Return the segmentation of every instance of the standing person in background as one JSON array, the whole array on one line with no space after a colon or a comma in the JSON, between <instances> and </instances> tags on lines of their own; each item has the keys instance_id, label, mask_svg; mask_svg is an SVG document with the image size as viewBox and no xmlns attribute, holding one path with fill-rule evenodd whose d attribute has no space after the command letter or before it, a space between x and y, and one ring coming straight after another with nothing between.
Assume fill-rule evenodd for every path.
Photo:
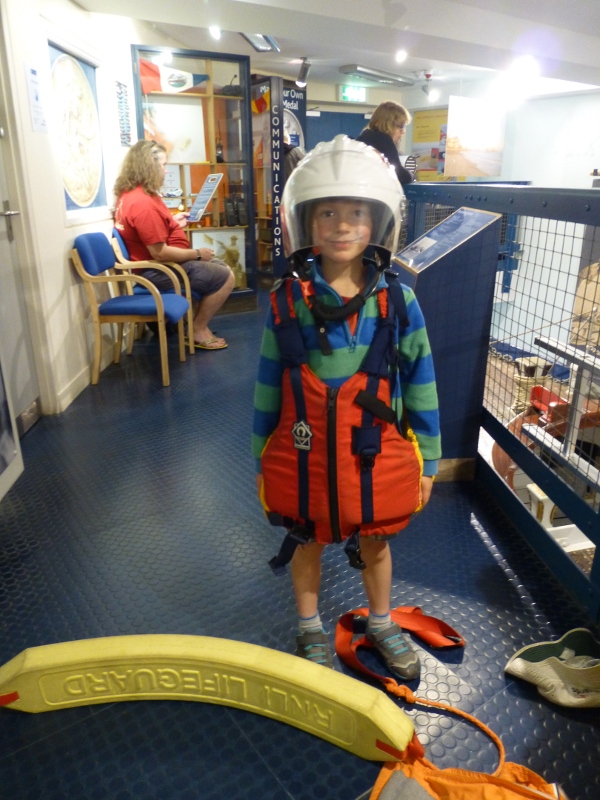
<instances>
[{"instance_id":1,"label":"standing person in background","mask_svg":"<svg viewBox=\"0 0 600 800\"><path fill-rule=\"evenodd\" d=\"M413 177L410 172L403 167L399 159L398 146L404 134L406 127L411 121L411 115L405 107L393 101L387 101L380 104L374 112L367 126L356 139L375 148L390 162L394 168L401 184L405 185L413 182Z\"/></svg>"},{"instance_id":2,"label":"standing person in background","mask_svg":"<svg viewBox=\"0 0 600 800\"><path fill-rule=\"evenodd\" d=\"M131 147L125 158L114 188L117 201L115 211L115 225L121 234L133 261L155 260L161 263L175 262L182 266L189 278L191 289L202 297L194 314L194 345L201 349L213 350L227 348L227 341L214 335L209 326L211 319L226 301L235 284L235 277L227 264L215 258L214 250L208 248L192 249L183 229L187 225L188 212L182 212L172 215L159 194L166 172L166 148L154 141L142 140ZM150 267L142 267L138 272L157 286L160 291L172 291L172 282L166 274Z\"/></svg>"},{"instance_id":3,"label":"standing person in background","mask_svg":"<svg viewBox=\"0 0 600 800\"><path fill-rule=\"evenodd\" d=\"M289 134L285 131L284 136L284 175L285 181L287 181L293 170L305 155L305 151L300 147L292 144Z\"/></svg>"}]
</instances>

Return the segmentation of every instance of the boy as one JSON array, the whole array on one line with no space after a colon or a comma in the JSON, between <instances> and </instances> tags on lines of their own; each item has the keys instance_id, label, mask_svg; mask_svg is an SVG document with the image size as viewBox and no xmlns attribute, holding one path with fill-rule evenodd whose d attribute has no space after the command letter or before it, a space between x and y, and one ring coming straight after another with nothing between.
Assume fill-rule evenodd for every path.
<instances>
[{"instance_id":1,"label":"boy","mask_svg":"<svg viewBox=\"0 0 600 800\"><path fill-rule=\"evenodd\" d=\"M318 614L321 553L326 543L345 541L351 564L361 569L369 606L367 635L394 674L407 681L419 676L419 658L390 617L392 564L388 540L407 524L413 512L427 503L440 454L439 425L433 367L422 315L412 291L401 288L395 275L383 273L397 247L403 192L392 168L375 149L341 135L332 142L320 144L300 162L285 186L281 212L286 252L299 277L289 277L271 294L271 309L264 334L255 399L253 451L258 461L257 487L271 521L290 530L272 566L277 570L290 560L299 624L296 654L332 668L331 649ZM400 434L404 409L409 428L407 439ZM374 262L364 257L368 246L375 254Z\"/></svg>"}]
</instances>

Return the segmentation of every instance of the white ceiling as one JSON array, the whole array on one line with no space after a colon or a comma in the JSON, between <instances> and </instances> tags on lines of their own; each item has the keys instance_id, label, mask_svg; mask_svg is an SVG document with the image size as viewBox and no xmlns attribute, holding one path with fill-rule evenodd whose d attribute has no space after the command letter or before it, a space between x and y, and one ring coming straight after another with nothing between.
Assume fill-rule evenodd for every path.
<instances>
[{"instance_id":1,"label":"white ceiling","mask_svg":"<svg viewBox=\"0 0 600 800\"><path fill-rule=\"evenodd\" d=\"M514 0L353 0L180 0L174 3L156 0L76 0L86 10L146 20L188 48L250 55L252 72L296 78L299 58L307 57L312 63L308 86L310 100L310 81L333 84L353 83L338 72L341 65L354 63L411 77L431 70L434 79L469 80L490 75L489 70L505 70L516 55L535 55L544 76L600 86L600 0ZM258 54L237 32L242 31L272 35L281 47L281 53ZM409 52L409 58L401 65L395 62L395 52L402 47ZM206 29L213 24L222 29L221 41L215 41Z\"/></svg>"}]
</instances>

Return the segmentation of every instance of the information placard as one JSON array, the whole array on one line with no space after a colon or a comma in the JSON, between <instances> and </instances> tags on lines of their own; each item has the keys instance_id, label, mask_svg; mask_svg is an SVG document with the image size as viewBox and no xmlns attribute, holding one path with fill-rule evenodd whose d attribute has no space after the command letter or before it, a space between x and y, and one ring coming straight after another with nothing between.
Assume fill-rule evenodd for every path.
<instances>
[{"instance_id":1,"label":"information placard","mask_svg":"<svg viewBox=\"0 0 600 800\"><path fill-rule=\"evenodd\" d=\"M397 254L393 260L399 262L400 266L416 274L421 272L462 243L489 225L501 216L501 214L463 207L459 209L425 234L417 239Z\"/></svg>"},{"instance_id":2,"label":"information placard","mask_svg":"<svg viewBox=\"0 0 600 800\"><path fill-rule=\"evenodd\" d=\"M190 222L197 222L204 213L208 204L212 198L222 178L222 173L216 173L208 175L190 210L188 220Z\"/></svg>"}]
</instances>

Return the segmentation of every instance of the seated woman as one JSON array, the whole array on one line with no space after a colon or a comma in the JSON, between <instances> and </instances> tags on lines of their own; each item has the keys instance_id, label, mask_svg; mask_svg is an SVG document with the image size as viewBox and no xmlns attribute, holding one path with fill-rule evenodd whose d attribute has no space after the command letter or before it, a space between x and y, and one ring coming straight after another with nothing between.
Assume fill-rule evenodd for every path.
<instances>
[{"instance_id":1,"label":"seated woman","mask_svg":"<svg viewBox=\"0 0 600 800\"><path fill-rule=\"evenodd\" d=\"M230 268L224 263L214 258L214 251L208 248L192 249L183 229L187 222L187 211L172 215L159 195L166 171L166 149L153 141L142 140L132 146L126 156L114 188L116 198L115 225L123 237L132 261L176 262L182 266L189 278L191 289L202 296L194 317L194 344L201 349L222 349L228 346L225 340L214 335L209 326L210 320L227 299L234 287L235 278ZM139 271L162 291L172 289L172 281L163 273L150 267Z\"/></svg>"},{"instance_id":2,"label":"seated woman","mask_svg":"<svg viewBox=\"0 0 600 800\"><path fill-rule=\"evenodd\" d=\"M400 162L398 151L398 146L403 135L406 127L411 121L411 115L405 107L393 101L387 101L380 104L373 113L368 125L357 138L361 142L373 147L385 156L395 169L399 180L402 186L413 182L413 177L409 171L404 168Z\"/></svg>"}]
</instances>

